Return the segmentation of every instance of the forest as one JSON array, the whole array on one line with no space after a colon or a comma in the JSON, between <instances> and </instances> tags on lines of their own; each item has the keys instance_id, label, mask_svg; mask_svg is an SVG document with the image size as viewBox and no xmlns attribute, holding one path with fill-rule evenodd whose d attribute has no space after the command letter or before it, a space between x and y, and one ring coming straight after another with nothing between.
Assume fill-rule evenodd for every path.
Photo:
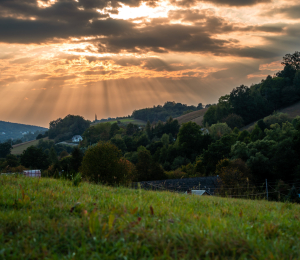
<instances>
[{"instance_id":1,"label":"forest","mask_svg":"<svg viewBox=\"0 0 300 260\"><path fill-rule=\"evenodd\" d=\"M120 122L112 123L101 123L91 126L82 117L70 116L50 123L49 137L58 133L55 138L69 134L71 128L82 134L83 138L78 147L67 151L50 141L40 140L38 147L30 147L18 158L7 153L6 159L2 159L0 166L2 170L9 169L12 165L16 167L39 168L43 169L45 175L57 178L74 178L79 176L93 182L113 185L118 184L126 185L132 182L167 179L175 179L205 176L220 176L221 182L218 191L220 195L239 196L248 192L258 192L266 179L272 184L275 191L270 195L270 199L299 201L300 165L300 117L291 118L287 114L275 112L277 109L298 101L300 85L299 77L300 69L299 51L291 55L286 55L283 60L284 69L273 76L269 76L259 84L254 85L249 88L244 86L233 89L231 93L220 98L218 104L210 107L204 116L204 124L200 126L193 122L189 122L179 125L178 121L170 117L165 121L152 122L148 120L145 128L131 123L125 124ZM241 130L240 126L258 120L252 127L246 130ZM72 127L65 127L65 122Z\"/></svg>"}]
</instances>

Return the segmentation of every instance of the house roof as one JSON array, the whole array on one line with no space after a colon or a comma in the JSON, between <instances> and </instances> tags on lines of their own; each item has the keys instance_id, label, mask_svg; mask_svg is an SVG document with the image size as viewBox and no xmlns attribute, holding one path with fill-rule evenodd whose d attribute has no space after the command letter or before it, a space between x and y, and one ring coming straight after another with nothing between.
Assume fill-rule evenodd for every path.
<instances>
[{"instance_id":1,"label":"house roof","mask_svg":"<svg viewBox=\"0 0 300 260\"><path fill-rule=\"evenodd\" d=\"M76 135L71 138L83 138L79 135Z\"/></svg>"}]
</instances>

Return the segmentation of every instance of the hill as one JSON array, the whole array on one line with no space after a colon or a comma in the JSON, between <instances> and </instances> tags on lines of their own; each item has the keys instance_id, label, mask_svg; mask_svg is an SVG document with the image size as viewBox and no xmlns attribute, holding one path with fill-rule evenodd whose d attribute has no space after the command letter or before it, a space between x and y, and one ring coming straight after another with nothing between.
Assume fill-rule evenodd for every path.
<instances>
[{"instance_id":1,"label":"hill","mask_svg":"<svg viewBox=\"0 0 300 260\"><path fill-rule=\"evenodd\" d=\"M155 106L155 105L151 108L145 108L133 111L132 116L133 118L145 121L150 121L150 123L155 122L161 121L164 122L169 119L169 117L175 118L181 116L183 113L196 111L202 109L203 107L202 103L199 103L197 107L193 105L189 106L185 104L167 101L162 107L161 105Z\"/></svg>"},{"instance_id":2,"label":"hill","mask_svg":"<svg viewBox=\"0 0 300 260\"><path fill-rule=\"evenodd\" d=\"M39 134L35 132L44 132L48 130L47 128L37 126L22 124L0 121L0 142L2 142L12 138L15 139L20 139L26 134L35 134L34 139L37 134Z\"/></svg>"},{"instance_id":3,"label":"hill","mask_svg":"<svg viewBox=\"0 0 300 260\"><path fill-rule=\"evenodd\" d=\"M203 117L206 112L208 109L209 108L204 108L206 109L203 109L186 114L176 118L174 118L178 120L179 124L185 123L190 121L194 122L199 125L202 125Z\"/></svg>"},{"instance_id":4,"label":"hill","mask_svg":"<svg viewBox=\"0 0 300 260\"><path fill-rule=\"evenodd\" d=\"M295 118L296 116L300 116L300 102L298 102L294 104L285 108L279 109L279 110L275 112L278 112L285 113L292 118ZM257 121L256 121L247 125L240 129L243 130L247 129L255 125ZM262 117L261 119L263 119Z\"/></svg>"},{"instance_id":5,"label":"hill","mask_svg":"<svg viewBox=\"0 0 300 260\"><path fill-rule=\"evenodd\" d=\"M1 258L6 259L141 259L300 259L300 242L299 205L254 200L232 199L165 192L158 192L121 188L117 188L85 183L76 188L68 181L43 178L13 177L1 175L0 180L1 192L0 215L0 228Z\"/></svg>"},{"instance_id":6,"label":"hill","mask_svg":"<svg viewBox=\"0 0 300 260\"><path fill-rule=\"evenodd\" d=\"M91 124L91 126L101 123L106 123L108 122L112 124L118 122L116 121L120 121L123 124L127 124L131 123L142 126L146 125L146 122L142 120L131 118L126 118L122 119L116 119L103 121L99 122L95 122Z\"/></svg>"},{"instance_id":7,"label":"hill","mask_svg":"<svg viewBox=\"0 0 300 260\"><path fill-rule=\"evenodd\" d=\"M18 155L23 154L21 153L29 147L32 146L37 146L40 139L38 140L34 140L26 142L19 144L13 145L12 147L11 154L16 155ZM48 140L48 137L44 138L42 139L44 140Z\"/></svg>"}]
</instances>

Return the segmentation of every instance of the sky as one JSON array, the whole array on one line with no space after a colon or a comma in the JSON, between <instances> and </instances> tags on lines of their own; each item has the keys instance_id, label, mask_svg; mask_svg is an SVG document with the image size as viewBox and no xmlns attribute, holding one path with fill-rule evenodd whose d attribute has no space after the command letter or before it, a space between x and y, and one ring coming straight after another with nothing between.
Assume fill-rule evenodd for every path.
<instances>
[{"instance_id":1,"label":"sky","mask_svg":"<svg viewBox=\"0 0 300 260\"><path fill-rule=\"evenodd\" d=\"M281 61L285 54L300 51L300 2L296 0L151 0L145 1L137 0L0 0L0 120L49 127L49 122L69 114L80 115L92 121L97 113L97 119L131 115L133 110L163 104L168 100L190 105L216 103L219 97L229 93L234 88L243 84L249 86L259 82L268 75L273 75L282 68Z\"/></svg>"}]
</instances>

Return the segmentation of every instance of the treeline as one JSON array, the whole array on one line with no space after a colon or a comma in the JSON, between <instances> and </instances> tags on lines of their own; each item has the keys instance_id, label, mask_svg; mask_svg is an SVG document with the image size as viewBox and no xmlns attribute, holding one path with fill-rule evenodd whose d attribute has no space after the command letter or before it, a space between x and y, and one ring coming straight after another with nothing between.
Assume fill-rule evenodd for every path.
<instances>
[{"instance_id":1,"label":"treeline","mask_svg":"<svg viewBox=\"0 0 300 260\"><path fill-rule=\"evenodd\" d=\"M261 83L255 84L250 87L242 85L240 87L234 88L230 94L220 97L218 104L210 107L204 116L203 123L209 125L219 122L226 122L233 130L234 126L239 128L266 116L279 109L290 105L300 100L300 53L296 51L294 54L286 54L283 58L282 65L284 65L284 69L276 73L273 77L269 75L267 78L262 80Z\"/></svg>"},{"instance_id":2,"label":"treeline","mask_svg":"<svg viewBox=\"0 0 300 260\"><path fill-rule=\"evenodd\" d=\"M186 113L192 112L198 110L203 109L203 107L202 103L199 103L197 107L192 105L190 106L184 104L173 102L166 102L163 106L159 105L155 106L152 107L154 108L146 108L138 110L134 110L132 114L133 118L146 121L150 121L150 123L155 122L161 121L164 122L170 117L176 118Z\"/></svg>"},{"instance_id":3,"label":"treeline","mask_svg":"<svg viewBox=\"0 0 300 260\"><path fill-rule=\"evenodd\" d=\"M55 143L63 141L70 139L75 135L80 135L89 127L91 122L89 120L85 120L83 117L79 116L72 115L68 115L64 118L59 118L56 120L51 121L49 125L49 129L48 133L49 139L54 139Z\"/></svg>"}]
</instances>

